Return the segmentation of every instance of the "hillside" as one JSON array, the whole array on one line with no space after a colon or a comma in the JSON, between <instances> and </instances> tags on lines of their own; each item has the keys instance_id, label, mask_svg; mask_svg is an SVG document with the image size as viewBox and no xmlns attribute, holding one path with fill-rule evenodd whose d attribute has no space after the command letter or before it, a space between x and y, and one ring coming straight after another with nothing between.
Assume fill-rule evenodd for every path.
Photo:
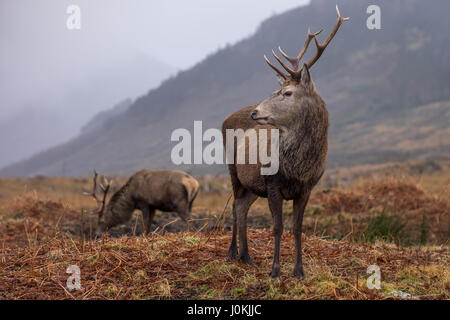
<instances>
[{"instance_id":1,"label":"hillside","mask_svg":"<svg viewBox=\"0 0 450 320\"><path fill-rule=\"evenodd\" d=\"M418 0L380 1L382 13L382 30L370 30L366 28L366 7L379 1L339 0L342 15L352 17L341 29L319 62L311 69L312 76L330 111L331 121L328 167L425 157L450 150L450 141L444 138L449 134L450 100L450 61L449 38L450 22L447 18L450 4L447 0L436 0L431 4ZM176 128L193 129L193 120L203 120L203 128L219 127L226 116L241 107L261 101L277 88L276 76L265 64L262 56L279 45L292 54L301 48L309 25L313 31L322 28L329 33L335 22L334 1L313 0L311 4L274 16L263 22L254 35L209 56L197 65L164 82L160 87L137 99L126 112L111 118L100 127L82 134L73 140L0 170L1 176L60 175L87 175L93 167L110 174L127 174L143 167L154 168L173 168L170 158L171 143L170 134ZM186 168L196 173L226 171L224 166Z\"/></svg>"},{"instance_id":2,"label":"hillside","mask_svg":"<svg viewBox=\"0 0 450 320\"><path fill-rule=\"evenodd\" d=\"M96 130L97 128L101 128L112 119L121 115L127 111L132 103L131 99L127 98L113 106L113 108L108 110L102 111L97 114L86 124L81 128L81 133L83 134L87 132Z\"/></svg>"}]
</instances>

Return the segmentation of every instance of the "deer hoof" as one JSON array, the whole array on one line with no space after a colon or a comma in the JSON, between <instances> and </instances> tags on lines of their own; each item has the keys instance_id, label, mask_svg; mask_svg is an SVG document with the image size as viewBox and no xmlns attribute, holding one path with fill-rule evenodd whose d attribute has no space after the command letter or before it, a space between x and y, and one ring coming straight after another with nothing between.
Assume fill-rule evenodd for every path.
<instances>
[{"instance_id":1,"label":"deer hoof","mask_svg":"<svg viewBox=\"0 0 450 320\"><path fill-rule=\"evenodd\" d=\"M238 260L237 259L238 252L236 248L234 248L230 247L228 253L229 258L234 261Z\"/></svg>"},{"instance_id":2,"label":"deer hoof","mask_svg":"<svg viewBox=\"0 0 450 320\"><path fill-rule=\"evenodd\" d=\"M239 259L241 262L252 265L253 264L255 263L253 261L248 254L241 256Z\"/></svg>"},{"instance_id":3,"label":"deer hoof","mask_svg":"<svg viewBox=\"0 0 450 320\"><path fill-rule=\"evenodd\" d=\"M269 275L270 275L271 278L279 278L281 274L280 269L280 267L273 267Z\"/></svg>"},{"instance_id":4,"label":"deer hoof","mask_svg":"<svg viewBox=\"0 0 450 320\"><path fill-rule=\"evenodd\" d=\"M299 279L305 278L304 272L302 267L295 267L294 270L294 277L298 278Z\"/></svg>"}]
</instances>

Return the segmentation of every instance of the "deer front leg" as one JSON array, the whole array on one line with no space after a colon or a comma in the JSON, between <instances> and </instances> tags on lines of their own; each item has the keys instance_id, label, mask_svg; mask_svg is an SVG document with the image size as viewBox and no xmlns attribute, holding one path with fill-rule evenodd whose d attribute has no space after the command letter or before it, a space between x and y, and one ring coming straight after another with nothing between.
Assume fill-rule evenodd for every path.
<instances>
[{"instance_id":1,"label":"deer front leg","mask_svg":"<svg viewBox=\"0 0 450 320\"><path fill-rule=\"evenodd\" d=\"M269 190L268 197L268 201L270 210L272 215L274 226L273 231L275 240L274 243L274 253L272 269L269 275L273 278L276 278L280 276L280 250L281 238L283 231L282 211L283 199L281 195L278 190L274 189L275 190Z\"/></svg>"},{"instance_id":2,"label":"deer front leg","mask_svg":"<svg viewBox=\"0 0 450 320\"><path fill-rule=\"evenodd\" d=\"M143 202L138 202L136 206L142 213L143 221L143 234L148 235L150 231L151 224L155 213L155 209L152 207L148 205L148 203L141 201Z\"/></svg>"},{"instance_id":3,"label":"deer front leg","mask_svg":"<svg viewBox=\"0 0 450 320\"><path fill-rule=\"evenodd\" d=\"M302 249L301 244L302 228L302 224L304 211L310 195L310 191L304 193L300 198L294 199L293 210L293 231L295 242L295 257L294 276L298 278L304 278L304 273L302 263Z\"/></svg>"},{"instance_id":4,"label":"deer front leg","mask_svg":"<svg viewBox=\"0 0 450 320\"><path fill-rule=\"evenodd\" d=\"M144 232L147 236L150 233L152 221L155 214L155 208L149 206L146 211L142 211L144 220Z\"/></svg>"}]
</instances>

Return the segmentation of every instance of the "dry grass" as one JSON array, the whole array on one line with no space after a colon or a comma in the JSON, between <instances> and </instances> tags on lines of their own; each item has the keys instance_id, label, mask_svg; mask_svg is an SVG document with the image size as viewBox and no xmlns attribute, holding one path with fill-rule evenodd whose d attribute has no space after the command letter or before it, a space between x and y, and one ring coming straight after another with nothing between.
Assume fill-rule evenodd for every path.
<instances>
[{"instance_id":1,"label":"dry grass","mask_svg":"<svg viewBox=\"0 0 450 320\"><path fill-rule=\"evenodd\" d=\"M396 178L383 176L375 179L365 179L357 181L347 188L343 189L333 189L313 193L309 205L310 210L306 215L306 226L310 228L313 220L319 217L322 224L321 234L338 237L347 235L353 237L362 237L368 225L372 220L385 214L397 218L400 222L405 224L404 228L407 234L406 244L448 244L450 225L450 201L443 196L437 196L427 190L411 177ZM328 222L327 226L322 226Z\"/></svg>"},{"instance_id":2,"label":"dry grass","mask_svg":"<svg viewBox=\"0 0 450 320\"><path fill-rule=\"evenodd\" d=\"M250 213L249 247L256 265L249 266L228 260L227 252L231 234L223 230L229 230L230 220L229 207L225 212L224 228L214 229L230 194L228 177L201 178L202 190L194 206L194 216L198 221L193 222L189 232L167 233L161 231L163 225L174 219L173 215L157 214L155 224L156 231L148 237L132 236L121 229L116 232L117 237L106 237L100 240L91 240L90 233L94 227L92 217L86 211L95 207L95 202L81 193L91 187L91 179L45 178L19 179L0 179L0 299L280 299L397 299L390 292L401 291L421 299L450 299L450 253L448 244L450 208L445 192L450 173L446 171L437 175L410 177L383 176L360 179L342 188L327 189L323 186L314 192L305 215L304 260L306 279L300 280L291 277L293 266L293 239L290 232L284 232L282 244L282 276L279 281L268 277L272 261L273 241L269 211L265 200L257 200ZM404 218L407 223L405 229L410 237L420 228L424 215L427 220L428 236L427 245L404 247L402 242L387 243L375 239L372 244L362 238L369 226L383 211ZM77 264L81 270L81 290L70 291L66 286L66 267ZM374 264L381 268L381 290L371 290L366 287L367 267ZM138 216L129 223L134 235L140 223ZM164 230L184 230L184 226L173 223ZM291 204L286 204L285 209L286 216L290 216ZM120 179L114 187L118 188L125 179ZM287 230L291 222L286 218Z\"/></svg>"},{"instance_id":3,"label":"dry grass","mask_svg":"<svg viewBox=\"0 0 450 320\"><path fill-rule=\"evenodd\" d=\"M381 243L374 245L358 245L343 241L331 241L313 237L304 237L304 264L307 277L304 281L290 277L293 266L292 237L289 232L284 235L282 245L282 278L274 281L267 276L271 266L272 246L272 234L263 230L249 230L251 250L256 265L249 266L227 260L227 255L230 234L219 233L211 235L194 233L172 233L165 236L154 234L150 237L122 237L117 239L105 238L101 241L80 242L57 234L39 243L34 240L33 226L28 225L28 245L20 248L3 247L0 256L0 297L4 299L227 299L380 299L394 298L388 293L394 290L403 291L421 299L448 299L450 286L449 252L447 248L399 248ZM366 285L366 268L374 263L381 268L382 286L381 290L369 290ZM81 270L81 290L69 291L66 287L66 268L70 265L78 265Z\"/></svg>"}]
</instances>

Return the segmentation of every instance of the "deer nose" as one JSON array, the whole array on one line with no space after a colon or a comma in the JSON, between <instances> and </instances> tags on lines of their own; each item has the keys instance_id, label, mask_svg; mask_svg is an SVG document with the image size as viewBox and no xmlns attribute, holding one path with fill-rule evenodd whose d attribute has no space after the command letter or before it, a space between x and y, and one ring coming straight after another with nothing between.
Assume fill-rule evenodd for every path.
<instances>
[{"instance_id":1,"label":"deer nose","mask_svg":"<svg viewBox=\"0 0 450 320\"><path fill-rule=\"evenodd\" d=\"M251 117L254 121L256 117L258 112L257 110L253 110L251 113Z\"/></svg>"}]
</instances>

